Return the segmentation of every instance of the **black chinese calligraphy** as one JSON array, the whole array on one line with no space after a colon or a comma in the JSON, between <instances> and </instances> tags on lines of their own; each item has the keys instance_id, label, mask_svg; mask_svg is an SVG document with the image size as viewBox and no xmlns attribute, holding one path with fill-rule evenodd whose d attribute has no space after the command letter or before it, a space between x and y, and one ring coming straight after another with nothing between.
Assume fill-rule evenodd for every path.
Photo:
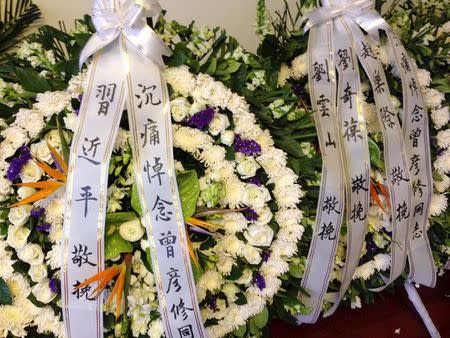
<instances>
[{"instance_id":1,"label":"black chinese calligraphy","mask_svg":"<svg viewBox=\"0 0 450 338\"><path fill-rule=\"evenodd\" d=\"M322 210L328 214L332 213L330 212L336 212L334 213L340 214L339 202L336 197L336 196L332 195L334 196L327 196L324 201Z\"/></svg>"},{"instance_id":2,"label":"black chinese calligraphy","mask_svg":"<svg viewBox=\"0 0 450 338\"><path fill-rule=\"evenodd\" d=\"M413 172L414 170L414 175L417 176L420 172L421 171L419 166L421 159L419 155L418 154L414 154L410 159L410 169L409 167L410 172Z\"/></svg>"},{"instance_id":3,"label":"black chinese calligraphy","mask_svg":"<svg viewBox=\"0 0 450 338\"><path fill-rule=\"evenodd\" d=\"M412 77L408 85L412 96L416 96L417 98L418 92L418 86L416 80L413 78Z\"/></svg>"},{"instance_id":4,"label":"black chinese calligraphy","mask_svg":"<svg viewBox=\"0 0 450 338\"><path fill-rule=\"evenodd\" d=\"M412 130L409 136L409 138L412 142L413 149L418 147L418 142L420 135L421 137L422 130L419 128L415 128L417 129Z\"/></svg>"},{"instance_id":5,"label":"black chinese calligraphy","mask_svg":"<svg viewBox=\"0 0 450 338\"><path fill-rule=\"evenodd\" d=\"M158 212L155 217L157 221L161 220L166 222L171 220L172 212L173 211L167 211L167 206L171 206L174 203L161 199L159 195L157 195L152 211L158 211Z\"/></svg>"},{"instance_id":6,"label":"black chinese calligraphy","mask_svg":"<svg viewBox=\"0 0 450 338\"><path fill-rule=\"evenodd\" d=\"M347 140L348 141L353 140L351 141L357 142L359 138L360 139L364 139L363 138L360 128L359 130L358 120L357 122L352 116L350 121L344 121L344 125L345 131L344 136Z\"/></svg>"},{"instance_id":7,"label":"black chinese calligraphy","mask_svg":"<svg viewBox=\"0 0 450 338\"><path fill-rule=\"evenodd\" d=\"M99 99L99 106L98 115L107 115L109 111L110 105L114 100L117 87L117 84L113 83L111 84L105 85L101 85L97 86L97 89L96 98Z\"/></svg>"},{"instance_id":8,"label":"black chinese calligraphy","mask_svg":"<svg viewBox=\"0 0 450 338\"><path fill-rule=\"evenodd\" d=\"M194 334L192 329L192 325L186 325L179 328L178 329L179 335L180 333L180 338L194 338Z\"/></svg>"},{"instance_id":9,"label":"black chinese calligraphy","mask_svg":"<svg viewBox=\"0 0 450 338\"><path fill-rule=\"evenodd\" d=\"M352 89L348 81L347 80L347 84L343 91L343 96L339 98L344 102L342 103L349 103L349 109L352 109L353 105L352 100L353 102L352 97L354 95L356 95L356 92L352 92Z\"/></svg>"},{"instance_id":10,"label":"black chinese calligraphy","mask_svg":"<svg viewBox=\"0 0 450 338\"><path fill-rule=\"evenodd\" d=\"M329 131L328 133L328 139L325 144L326 148L327 147L331 146L335 148L337 147L336 142L331 139L331 135Z\"/></svg>"},{"instance_id":11,"label":"black chinese calligraphy","mask_svg":"<svg viewBox=\"0 0 450 338\"><path fill-rule=\"evenodd\" d=\"M409 218L410 212L409 214L407 203L406 205L406 201L403 201L403 203L399 203L396 209L396 220L401 221L404 219L405 219Z\"/></svg>"},{"instance_id":12,"label":"black chinese calligraphy","mask_svg":"<svg viewBox=\"0 0 450 338\"><path fill-rule=\"evenodd\" d=\"M141 147L145 148L148 145L157 145L160 143L160 139L158 127L156 123L156 122L151 119L147 119L147 123L145 124L144 125L144 132L142 132L140 136L143 141L143 146Z\"/></svg>"},{"instance_id":13,"label":"black chinese calligraphy","mask_svg":"<svg viewBox=\"0 0 450 338\"><path fill-rule=\"evenodd\" d=\"M416 222L414 227L413 234L413 240L415 240L421 238L423 234L423 231L420 229L419 224L420 223Z\"/></svg>"},{"instance_id":14,"label":"black chinese calligraphy","mask_svg":"<svg viewBox=\"0 0 450 338\"><path fill-rule=\"evenodd\" d=\"M395 126L395 122L394 120L395 114L389 110L389 108L385 106L385 107L380 108L380 116L383 122L383 125L391 129Z\"/></svg>"},{"instance_id":15,"label":"black chinese calligraphy","mask_svg":"<svg viewBox=\"0 0 450 338\"><path fill-rule=\"evenodd\" d=\"M193 311L193 308L188 308L184 302L184 301L181 297L178 304L179 305L173 304L170 311L172 313L174 320L177 320L178 317L182 318L182 320L187 320L188 318L188 311Z\"/></svg>"},{"instance_id":16,"label":"black chinese calligraphy","mask_svg":"<svg viewBox=\"0 0 450 338\"><path fill-rule=\"evenodd\" d=\"M84 215L85 219L88 213L88 209L89 201L97 201L97 198L93 197L93 195L91 191L92 188L90 186L86 186L81 188L82 192L80 192L80 194L81 198L76 200L78 202L84 202Z\"/></svg>"},{"instance_id":17,"label":"black chinese calligraphy","mask_svg":"<svg viewBox=\"0 0 450 338\"><path fill-rule=\"evenodd\" d=\"M367 179L363 178L363 174L360 174L351 179L352 192L356 192L356 193L358 196L361 191L368 191L368 187L367 186L368 184Z\"/></svg>"},{"instance_id":18,"label":"black chinese calligraphy","mask_svg":"<svg viewBox=\"0 0 450 338\"><path fill-rule=\"evenodd\" d=\"M378 94L381 94L385 92L385 82L383 82L383 81L380 70L376 70L374 73L374 92Z\"/></svg>"},{"instance_id":19,"label":"black chinese calligraphy","mask_svg":"<svg viewBox=\"0 0 450 338\"><path fill-rule=\"evenodd\" d=\"M413 181L412 187L413 195L416 196L417 192L420 196L420 198L422 198L424 193L423 188L427 187L426 186L424 183L423 185L420 179L416 179L418 180Z\"/></svg>"},{"instance_id":20,"label":"black chinese calligraphy","mask_svg":"<svg viewBox=\"0 0 450 338\"><path fill-rule=\"evenodd\" d=\"M93 255L91 253L86 245L78 244L79 245L74 245L73 250L71 253L72 255L72 263L77 266L81 267L85 264L87 264L91 266L95 266L98 265L94 263L89 261L89 256Z\"/></svg>"},{"instance_id":21,"label":"black chinese calligraphy","mask_svg":"<svg viewBox=\"0 0 450 338\"><path fill-rule=\"evenodd\" d=\"M337 52L338 60L338 66L343 70L345 70L349 68L349 65L351 61L352 63L351 52L351 48L347 49L339 49Z\"/></svg>"},{"instance_id":22,"label":"black chinese calligraphy","mask_svg":"<svg viewBox=\"0 0 450 338\"><path fill-rule=\"evenodd\" d=\"M400 64L404 71L405 72L409 72L411 71L411 67L409 61L409 59L402 51L401 55L402 55Z\"/></svg>"},{"instance_id":23,"label":"black chinese calligraphy","mask_svg":"<svg viewBox=\"0 0 450 338\"><path fill-rule=\"evenodd\" d=\"M138 88L137 93L135 96L138 102L137 106L140 110L144 105L146 105L150 104L154 106L159 105L162 103L161 99L157 98L155 98L155 92L157 88L155 85L146 86L142 84L138 84Z\"/></svg>"},{"instance_id":24,"label":"black chinese calligraphy","mask_svg":"<svg viewBox=\"0 0 450 338\"><path fill-rule=\"evenodd\" d=\"M335 240L336 238L335 228L332 222L328 223L327 225L325 222L321 228L321 232L317 234L319 236L321 240L326 240L324 239L331 240Z\"/></svg>"},{"instance_id":25,"label":"black chinese calligraphy","mask_svg":"<svg viewBox=\"0 0 450 338\"><path fill-rule=\"evenodd\" d=\"M423 202L419 203L419 204L415 206L414 211L413 217L416 217L414 216L418 215L422 216L424 211L424 202Z\"/></svg>"},{"instance_id":26,"label":"black chinese calligraphy","mask_svg":"<svg viewBox=\"0 0 450 338\"><path fill-rule=\"evenodd\" d=\"M313 74L314 74L312 79L317 80L315 81L319 82L324 78L328 81L326 82L330 82L330 80L328 72L328 59L327 61L325 58L324 63L319 63L316 61L313 65Z\"/></svg>"},{"instance_id":27,"label":"black chinese calligraphy","mask_svg":"<svg viewBox=\"0 0 450 338\"><path fill-rule=\"evenodd\" d=\"M367 218L367 216L364 211L364 208L361 202L359 200L358 203L354 203L351 211L351 215L350 219L354 222L363 221Z\"/></svg>"},{"instance_id":28,"label":"black chinese calligraphy","mask_svg":"<svg viewBox=\"0 0 450 338\"><path fill-rule=\"evenodd\" d=\"M101 145L100 138L96 137L92 139L85 138L82 147L83 155L79 155L78 157L86 160L95 165L99 165L100 163L99 161L95 161L94 158L95 158L97 153L97 148Z\"/></svg>"},{"instance_id":29,"label":"black chinese calligraphy","mask_svg":"<svg viewBox=\"0 0 450 338\"><path fill-rule=\"evenodd\" d=\"M330 100L323 95L323 94L319 96L319 100L316 102L322 117L330 117L329 111L329 109Z\"/></svg>"},{"instance_id":30,"label":"black chinese calligraphy","mask_svg":"<svg viewBox=\"0 0 450 338\"><path fill-rule=\"evenodd\" d=\"M170 293L171 289L172 290L175 292L179 292L182 288L179 282L179 280L181 277L179 274L179 270L172 267L167 274L169 277L169 284L167 288L166 293Z\"/></svg>"},{"instance_id":31,"label":"black chinese calligraphy","mask_svg":"<svg viewBox=\"0 0 450 338\"><path fill-rule=\"evenodd\" d=\"M90 296L89 294L91 290L91 286L89 285L79 288L77 287L82 283L77 280L75 284L73 286L74 290L72 293L78 300L83 298L86 300L91 301L95 301L95 298Z\"/></svg>"},{"instance_id":32,"label":"black chinese calligraphy","mask_svg":"<svg viewBox=\"0 0 450 338\"><path fill-rule=\"evenodd\" d=\"M423 116L423 107L421 107L416 104L411 114L412 118L412 122L420 122L422 120Z\"/></svg>"},{"instance_id":33,"label":"black chinese calligraphy","mask_svg":"<svg viewBox=\"0 0 450 338\"><path fill-rule=\"evenodd\" d=\"M166 252L167 258L174 258L174 246L176 242L177 238L177 237L173 235L169 230L167 233L161 233L161 237L159 240L160 245L165 247L166 248Z\"/></svg>"},{"instance_id":34,"label":"black chinese calligraphy","mask_svg":"<svg viewBox=\"0 0 450 338\"><path fill-rule=\"evenodd\" d=\"M406 177L405 178L404 170L399 166L394 166L396 167L392 168L390 174L391 182L394 186L396 184L399 186L402 181L407 182L410 180Z\"/></svg>"},{"instance_id":35,"label":"black chinese calligraphy","mask_svg":"<svg viewBox=\"0 0 450 338\"><path fill-rule=\"evenodd\" d=\"M147 173L148 182L152 184L152 180L156 178L158 181L160 187L162 185L162 181L161 176L165 175L165 172L162 171L163 167L163 164L159 161L162 160L158 157L154 157L154 162L153 166L147 159L145 166L144 164L144 172Z\"/></svg>"},{"instance_id":36,"label":"black chinese calligraphy","mask_svg":"<svg viewBox=\"0 0 450 338\"><path fill-rule=\"evenodd\" d=\"M361 56L364 60L365 59L369 57L372 58L376 60L377 58L372 49L369 45L363 42L362 43L361 49L362 49Z\"/></svg>"}]
</instances>

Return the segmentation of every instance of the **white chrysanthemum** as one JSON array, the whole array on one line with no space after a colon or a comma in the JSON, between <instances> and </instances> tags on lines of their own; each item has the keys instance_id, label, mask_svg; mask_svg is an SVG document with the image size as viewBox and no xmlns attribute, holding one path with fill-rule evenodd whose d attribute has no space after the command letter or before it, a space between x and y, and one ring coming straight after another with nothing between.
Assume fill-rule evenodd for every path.
<instances>
[{"instance_id":1,"label":"white chrysanthemum","mask_svg":"<svg viewBox=\"0 0 450 338\"><path fill-rule=\"evenodd\" d=\"M234 259L231 257L227 255L223 254L222 253L219 257L216 267L217 267L217 270L225 276L226 276L230 274L233 267L236 264Z\"/></svg>"},{"instance_id":2,"label":"white chrysanthemum","mask_svg":"<svg viewBox=\"0 0 450 338\"><path fill-rule=\"evenodd\" d=\"M431 83L431 75L429 71L425 69L418 69L416 73L419 85L423 87L428 87Z\"/></svg>"},{"instance_id":3,"label":"white chrysanthemum","mask_svg":"<svg viewBox=\"0 0 450 338\"><path fill-rule=\"evenodd\" d=\"M197 289L199 301L205 300L207 290L213 293L219 291L223 283L223 279L221 275L217 271L211 270L207 270L199 279L197 283Z\"/></svg>"},{"instance_id":4,"label":"white chrysanthemum","mask_svg":"<svg viewBox=\"0 0 450 338\"><path fill-rule=\"evenodd\" d=\"M450 186L450 177L449 177L446 175L442 174L441 176L441 180L439 182L438 180L434 180L434 186L437 192L442 193L446 191Z\"/></svg>"},{"instance_id":5,"label":"white chrysanthemum","mask_svg":"<svg viewBox=\"0 0 450 338\"><path fill-rule=\"evenodd\" d=\"M245 218L241 213L237 212L231 212L223 215L221 219L214 222L222 226L225 231L230 234L234 234L237 232L241 232L247 228L248 224L247 220Z\"/></svg>"},{"instance_id":6,"label":"white chrysanthemum","mask_svg":"<svg viewBox=\"0 0 450 338\"><path fill-rule=\"evenodd\" d=\"M23 308L17 305L6 305L4 306L0 306L0 337L8 337L10 332L14 337L26 337L28 334L25 329L30 325L33 320L33 317L24 312Z\"/></svg>"},{"instance_id":7,"label":"white chrysanthemum","mask_svg":"<svg viewBox=\"0 0 450 338\"><path fill-rule=\"evenodd\" d=\"M14 300L18 300L27 298L30 294L31 290L29 283L27 279L24 275L18 273L14 273L11 277L6 280L6 283L14 299Z\"/></svg>"},{"instance_id":8,"label":"white chrysanthemum","mask_svg":"<svg viewBox=\"0 0 450 338\"><path fill-rule=\"evenodd\" d=\"M10 259L10 257L1 257L0 260L0 278L6 279L11 278L14 272L13 264L16 262Z\"/></svg>"},{"instance_id":9,"label":"white chrysanthemum","mask_svg":"<svg viewBox=\"0 0 450 338\"><path fill-rule=\"evenodd\" d=\"M435 129L440 129L449 123L450 119L450 115L449 108L448 106L445 106L438 109L432 110L431 114L431 118Z\"/></svg>"},{"instance_id":10,"label":"white chrysanthemum","mask_svg":"<svg viewBox=\"0 0 450 338\"><path fill-rule=\"evenodd\" d=\"M178 126L174 125L174 135L173 133L174 145L175 147L180 148L186 151L195 155L199 155L199 149L207 143L211 143L211 138L207 135L191 128L183 127Z\"/></svg>"},{"instance_id":11,"label":"white chrysanthemum","mask_svg":"<svg viewBox=\"0 0 450 338\"><path fill-rule=\"evenodd\" d=\"M45 258L47 263L50 267L52 270L59 269L61 266L61 250L62 246L59 244L54 244L51 250L47 252L46 256Z\"/></svg>"},{"instance_id":12,"label":"white chrysanthemum","mask_svg":"<svg viewBox=\"0 0 450 338\"><path fill-rule=\"evenodd\" d=\"M424 99L426 106L432 109L436 109L441 107L441 103L445 100L445 95L437 90L435 89L430 88L426 88L425 90L424 88Z\"/></svg>"},{"instance_id":13,"label":"white chrysanthemum","mask_svg":"<svg viewBox=\"0 0 450 338\"><path fill-rule=\"evenodd\" d=\"M63 118L65 127L73 132L75 132L78 130L79 122L80 121L79 118L76 113L68 113L67 116L66 116Z\"/></svg>"},{"instance_id":14,"label":"white chrysanthemum","mask_svg":"<svg viewBox=\"0 0 450 338\"><path fill-rule=\"evenodd\" d=\"M376 270L381 271L386 271L391 265L391 256L387 254L378 254L374 257L373 264Z\"/></svg>"},{"instance_id":15,"label":"white chrysanthemum","mask_svg":"<svg viewBox=\"0 0 450 338\"><path fill-rule=\"evenodd\" d=\"M37 333L46 333L51 332L54 336L59 337L63 337L63 323L61 320L59 315L55 314L54 310L49 306L39 309L39 315L34 318L34 323L37 327Z\"/></svg>"},{"instance_id":16,"label":"white chrysanthemum","mask_svg":"<svg viewBox=\"0 0 450 338\"><path fill-rule=\"evenodd\" d=\"M180 94L186 97L190 95L193 91L195 89L196 83L195 77L190 72L188 66L182 66L174 68L168 68L166 71L166 77L167 81L172 87L175 92Z\"/></svg>"},{"instance_id":17,"label":"white chrysanthemum","mask_svg":"<svg viewBox=\"0 0 450 338\"><path fill-rule=\"evenodd\" d=\"M53 115L61 112L65 109L71 109L71 99L70 95L66 92L60 91L52 92L39 93L36 98L37 102L33 107L38 110L47 118L51 117Z\"/></svg>"},{"instance_id":18,"label":"white chrysanthemum","mask_svg":"<svg viewBox=\"0 0 450 338\"><path fill-rule=\"evenodd\" d=\"M437 158L434 162L434 166L437 171L442 174L446 174L450 172L450 150L446 150L440 155Z\"/></svg>"},{"instance_id":19,"label":"white chrysanthemum","mask_svg":"<svg viewBox=\"0 0 450 338\"><path fill-rule=\"evenodd\" d=\"M213 145L204 149L204 150L200 155L199 157L200 161L204 162L206 167L212 166L216 166L219 164L223 163L224 160L226 155L226 149L222 147L217 145Z\"/></svg>"},{"instance_id":20,"label":"white chrysanthemum","mask_svg":"<svg viewBox=\"0 0 450 338\"><path fill-rule=\"evenodd\" d=\"M291 78L292 73L290 68L284 63L283 63L279 71L278 76L277 86L280 87L282 87L286 85L288 79Z\"/></svg>"},{"instance_id":21,"label":"white chrysanthemum","mask_svg":"<svg viewBox=\"0 0 450 338\"><path fill-rule=\"evenodd\" d=\"M225 184L225 192L226 190L225 196L221 199L220 204L224 206L229 206L231 209L238 208L243 205L244 193L245 188L245 184L236 179L237 180L228 180Z\"/></svg>"},{"instance_id":22,"label":"white chrysanthemum","mask_svg":"<svg viewBox=\"0 0 450 338\"><path fill-rule=\"evenodd\" d=\"M276 187L273 192L273 193L279 207L286 208L291 208L296 206L300 201L301 197L303 197L304 193L302 191L299 186L292 186L288 187L280 187L282 188Z\"/></svg>"},{"instance_id":23,"label":"white chrysanthemum","mask_svg":"<svg viewBox=\"0 0 450 338\"><path fill-rule=\"evenodd\" d=\"M89 71L85 70L72 77L69 81L67 90L72 98L79 98L79 96L83 94L86 89L88 80L88 76L87 75L88 72Z\"/></svg>"},{"instance_id":24,"label":"white chrysanthemum","mask_svg":"<svg viewBox=\"0 0 450 338\"><path fill-rule=\"evenodd\" d=\"M27 131L30 138L35 138L42 130L46 125L41 114L37 111L28 109L23 109L22 107L16 115L15 121L13 125L19 126L21 128Z\"/></svg>"},{"instance_id":25,"label":"white chrysanthemum","mask_svg":"<svg viewBox=\"0 0 450 338\"><path fill-rule=\"evenodd\" d=\"M447 198L445 194L433 194L430 205L430 215L433 216L438 216L442 214L447 208L448 204L448 202Z\"/></svg>"},{"instance_id":26,"label":"white chrysanthemum","mask_svg":"<svg viewBox=\"0 0 450 338\"><path fill-rule=\"evenodd\" d=\"M360 266L356 269L354 275L353 274L353 279L364 278L362 279L367 280L374 274L375 270L374 262L372 261L370 261Z\"/></svg>"},{"instance_id":27,"label":"white chrysanthemum","mask_svg":"<svg viewBox=\"0 0 450 338\"><path fill-rule=\"evenodd\" d=\"M242 256L243 252L242 252L245 245L245 243L244 243L235 236L233 235L224 235L226 236L221 236L218 240L217 248L222 250L225 252L229 253L232 257Z\"/></svg>"},{"instance_id":28,"label":"white chrysanthemum","mask_svg":"<svg viewBox=\"0 0 450 338\"><path fill-rule=\"evenodd\" d=\"M446 130L440 131L437 135L437 142L439 147L445 149L447 149L450 145L450 129L448 129Z\"/></svg>"},{"instance_id":29,"label":"white chrysanthemum","mask_svg":"<svg viewBox=\"0 0 450 338\"><path fill-rule=\"evenodd\" d=\"M308 74L308 54L306 53L296 57L292 62L292 66L291 70L292 74L292 77L296 79L300 79Z\"/></svg>"}]
</instances>

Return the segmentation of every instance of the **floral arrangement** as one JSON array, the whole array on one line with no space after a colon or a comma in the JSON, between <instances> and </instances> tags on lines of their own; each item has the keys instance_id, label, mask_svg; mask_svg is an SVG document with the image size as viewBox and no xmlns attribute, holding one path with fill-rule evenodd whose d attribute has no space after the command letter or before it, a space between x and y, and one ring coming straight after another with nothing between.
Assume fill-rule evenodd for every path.
<instances>
[{"instance_id":1,"label":"floral arrangement","mask_svg":"<svg viewBox=\"0 0 450 338\"><path fill-rule=\"evenodd\" d=\"M245 100L207 74L193 75L187 66L167 68L166 76L170 88L177 178L186 224L199 301L208 336L221 337L232 332L237 335L258 334L268 325L268 311L266 305L278 291L284 275L289 269L289 260L297 251L297 243L303 235L302 214L297 207L303 194L293 171L287 167L287 155L275 147L271 136L258 125ZM64 58L53 49L45 49L39 39L57 31L44 26L39 33L26 41L9 62L23 65L15 74L7 73L14 81L2 80L0 102L11 115L2 121L0 151L1 164L0 187L2 210L0 261L0 335L21 337L45 334L63 337L60 296L60 258L65 199L64 188L67 171L67 155L72 136L78 126L78 111L88 71L76 74L74 68L69 68L75 57ZM80 284L74 292L94 298L105 291L105 336L159 337L164 335L145 231L140 221L141 209L134 183L129 136L126 119L119 132L111 161L105 239L106 270ZM186 46L198 59L208 50L207 43L210 30L200 32L193 28L191 33L200 35ZM68 34L58 31L64 41L84 41L89 34L89 27L79 20L74 32ZM79 248L77 256L80 260L89 258L89 252ZM74 76L61 72L62 67L73 70ZM161 35L170 43L176 36ZM98 287L92 291L90 284L98 280Z\"/></svg>"}]
</instances>

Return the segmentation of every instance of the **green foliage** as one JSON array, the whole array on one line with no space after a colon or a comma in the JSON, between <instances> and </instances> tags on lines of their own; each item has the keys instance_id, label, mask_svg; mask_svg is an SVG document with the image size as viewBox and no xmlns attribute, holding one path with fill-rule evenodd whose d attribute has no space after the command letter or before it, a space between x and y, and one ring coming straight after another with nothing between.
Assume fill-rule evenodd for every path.
<instances>
[{"instance_id":1,"label":"green foliage","mask_svg":"<svg viewBox=\"0 0 450 338\"><path fill-rule=\"evenodd\" d=\"M3 278L0 278L0 305L11 305L12 303L12 296L7 284Z\"/></svg>"},{"instance_id":2,"label":"green foliage","mask_svg":"<svg viewBox=\"0 0 450 338\"><path fill-rule=\"evenodd\" d=\"M200 192L200 187L198 177L196 171L190 170L177 175L177 181L180 198L183 211L184 220L194 215L197 206L197 202Z\"/></svg>"}]
</instances>

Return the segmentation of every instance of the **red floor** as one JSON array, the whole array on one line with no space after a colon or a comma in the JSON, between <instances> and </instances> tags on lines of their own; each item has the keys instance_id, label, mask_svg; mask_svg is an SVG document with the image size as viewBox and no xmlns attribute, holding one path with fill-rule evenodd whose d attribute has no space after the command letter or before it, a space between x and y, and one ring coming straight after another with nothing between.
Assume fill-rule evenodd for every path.
<instances>
[{"instance_id":1,"label":"red floor","mask_svg":"<svg viewBox=\"0 0 450 338\"><path fill-rule=\"evenodd\" d=\"M368 337L385 338L391 337L418 338L424 338L429 337L428 333L419 316L410 302L404 290L400 288L393 296L389 294L382 294L378 296L374 305L367 305L361 309L353 310L346 308L341 308L330 318L321 318L315 325L292 326L276 319L270 324L270 338L288 338L293 337L298 338L303 337L310 338L364 338ZM442 338L450 338L450 270L443 277L439 278L436 288L432 289L424 287L419 288L419 292L424 303ZM400 329L400 334L395 333L396 329Z\"/></svg>"}]
</instances>

